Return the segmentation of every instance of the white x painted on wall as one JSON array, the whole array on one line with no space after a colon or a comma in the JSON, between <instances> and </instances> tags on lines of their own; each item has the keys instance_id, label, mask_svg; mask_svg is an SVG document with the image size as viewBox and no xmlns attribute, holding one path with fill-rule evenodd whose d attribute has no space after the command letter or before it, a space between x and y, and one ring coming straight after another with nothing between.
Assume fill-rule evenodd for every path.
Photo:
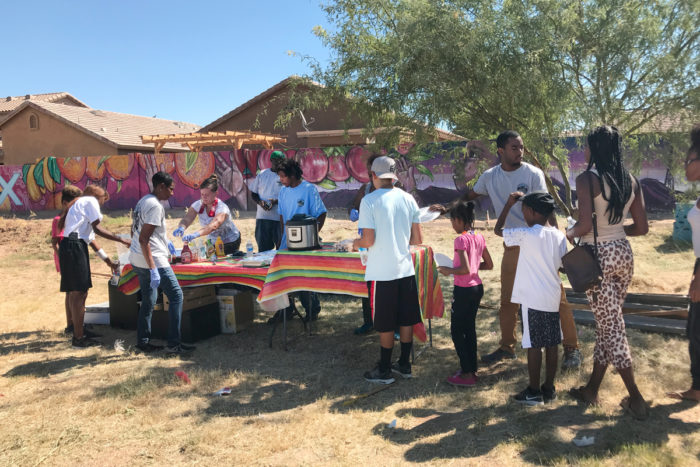
<instances>
[{"instance_id":1,"label":"white x painted on wall","mask_svg":"<svg viewBox=\"0 0 700 467\"><path fill-rule=\"evenodd\" d=\"M18 206L22 206L22 202L13 191L13 187L19 177L20 173L14 173L8 182L5 181L1 174L0 177L0 184L2 187L2 192L0 192L0 206L4 201L9 196L12 202L13 202Z\"/></svg>"}]
</instances>

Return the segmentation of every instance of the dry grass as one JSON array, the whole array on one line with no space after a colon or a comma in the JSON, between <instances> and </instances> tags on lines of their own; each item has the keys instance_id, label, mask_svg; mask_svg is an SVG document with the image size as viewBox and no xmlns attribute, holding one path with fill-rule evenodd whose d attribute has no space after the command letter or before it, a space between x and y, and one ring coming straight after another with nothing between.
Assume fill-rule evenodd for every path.
<instances>
[{"instance_id":1,"label":"dry grass","mask_svg":"<svg viewBox=\"0 0 700 467\"><path fill-rule=\"evenodd\" d=\"M253 327L237 335L222 335L200 343L192 357L169 359L115 352L110 346L118 338L132 345L135 333L103 328L105 348L81 351L72 350L63 334L63 298L59 293L48 241L50 219L0 219L3 248L0 252L0 397L0 465L77 465L252 464L275 465L372 463L390 465L418 462L432 464L629 464L691 465L700 462L700 407L673 401L664 396L666 389L681 389L689 385L687 345L686 339L629 331L640 389L655 404L649 422L634 422L616 406L625 392L620 379L611 372L602 387L602 408L580 408L565 394L548 408L522 409L507 398L526 383L525 359L481 371L482 383L474 390L456 390L443 381L458 365L449 335L449 316L433 321L434 347L426 351L414 366L414 380L400 381L381 392L350 404L344 402L373 388L360 377L378 358L377 336L356 337L351 331L361 320L359 301L344 297L323 296L323 311L314 336L303 335L298 321L291 324L290 352L283 352L278 338L271 350L267 345L266 315L259 314ZM634 291L684 293L692 265L692 251L678 248L668 241L672 222L655 220L650 236L633 241L637 261ZM579 332L586 365L583 373L560 376L556 385L563 390L582 383L590 366L594 329L581 326ZM479 350L490 351L498 341L496 311L484 308L479 315ZM440 219L425 228L425 238L438 251L450 253L453 236L448 222ZM323 232L324 241L351 237L355 227L335 212ZM484 304L497 304L498 269L483 275L487 291ZM106 287L101 280L90 293L89 304L107 300ZM596 441L592 447L576 448L570 440L580 435L595 435ZM109 227L122 233L129 229L126 215L111 217ZM237 221L245 237L251 236L255 223L249 214ZM500 242L489 233L486 240L498 264L501 252ZM172 374L180 368L188 373L193 383L185 386ZM213 397L209 394L227 385L234 390L228 397ZM100 262L92 262L98 272L108 272ZM443 280L446 301L452 286ZM115 247L104 241L108 253ZM396 418L396 428L386 427Z\"/></svg>"}]
</instances>

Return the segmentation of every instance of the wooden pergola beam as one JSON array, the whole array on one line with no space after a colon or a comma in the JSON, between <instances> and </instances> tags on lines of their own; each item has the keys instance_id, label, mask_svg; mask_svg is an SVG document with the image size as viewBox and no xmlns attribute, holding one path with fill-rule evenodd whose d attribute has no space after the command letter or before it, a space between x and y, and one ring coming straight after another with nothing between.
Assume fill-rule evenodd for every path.
<instances>
[{"instance_id":1,"label":"wooden pergola beam","mask_svg":"<svg viewBox=\"0 0 700 467\"><path fill-rule=\"evenodd\" d=\"M198 150L205 146L229 145L239 150L244 144L259 144L268 149L272 149L275 143L286 143L287 139L283 135L260 133L256 133L248 131L225 131L223 132L193 133L162 135L145 135L141 137L143 143L154 143L155 151L157 155L166 143L180 143L185 145L192 151Z\"/></svg>"}]
</instances>

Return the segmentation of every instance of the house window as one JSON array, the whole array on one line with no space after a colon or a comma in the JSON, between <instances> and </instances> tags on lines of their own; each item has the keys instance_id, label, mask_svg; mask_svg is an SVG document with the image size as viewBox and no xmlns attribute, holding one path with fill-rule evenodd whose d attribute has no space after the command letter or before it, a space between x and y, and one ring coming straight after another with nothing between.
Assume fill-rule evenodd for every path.
<instances>
[{"instance_id":1,"label":"house window","mask_svg":"<svg viewBox=\"0 0 700 467\"><path fill-rule=\"evenodd\" d=\"M29 128L32 130L38 130L39 128L39 120L37 115L33 114L31 114L29 118Z\"/></svg>"}]
</instances>

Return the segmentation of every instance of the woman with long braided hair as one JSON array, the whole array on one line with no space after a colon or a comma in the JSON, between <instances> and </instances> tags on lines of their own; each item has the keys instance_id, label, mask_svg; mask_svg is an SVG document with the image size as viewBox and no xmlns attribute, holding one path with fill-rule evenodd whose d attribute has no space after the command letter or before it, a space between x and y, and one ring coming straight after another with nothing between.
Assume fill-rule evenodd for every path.
<instances>
[{"instance_id":1,"label":"woman with long braided hair","mask_svg":"<svg viewBox=\"0 0 700 467\"><path fill-rule=\"evenodd\" d=\"M596 335L593 370L587 385L571 389L570 394L576 399L590 405L598 403L598 392L608 366L612 364L621 376L629 395L623 399L620 405L638 420L648 418L648 407L635 382L632 366L632 360L622 314L622 308L633 273L634 263L632 250L626 237L644 235L649 231L642 190L638 182L627 170L622 163L622 140L617 128L609 126L599 126L588 135L585 151L588 167L576 180L579 214L578 222L566 233L571 241L580 236L582 243L593 244L593 218L596 218L598 260L603 273L602 283L585 291L596 321ZM632 216L633 224L622 225L628 213Z\"/></svg>"}]
</instances>

